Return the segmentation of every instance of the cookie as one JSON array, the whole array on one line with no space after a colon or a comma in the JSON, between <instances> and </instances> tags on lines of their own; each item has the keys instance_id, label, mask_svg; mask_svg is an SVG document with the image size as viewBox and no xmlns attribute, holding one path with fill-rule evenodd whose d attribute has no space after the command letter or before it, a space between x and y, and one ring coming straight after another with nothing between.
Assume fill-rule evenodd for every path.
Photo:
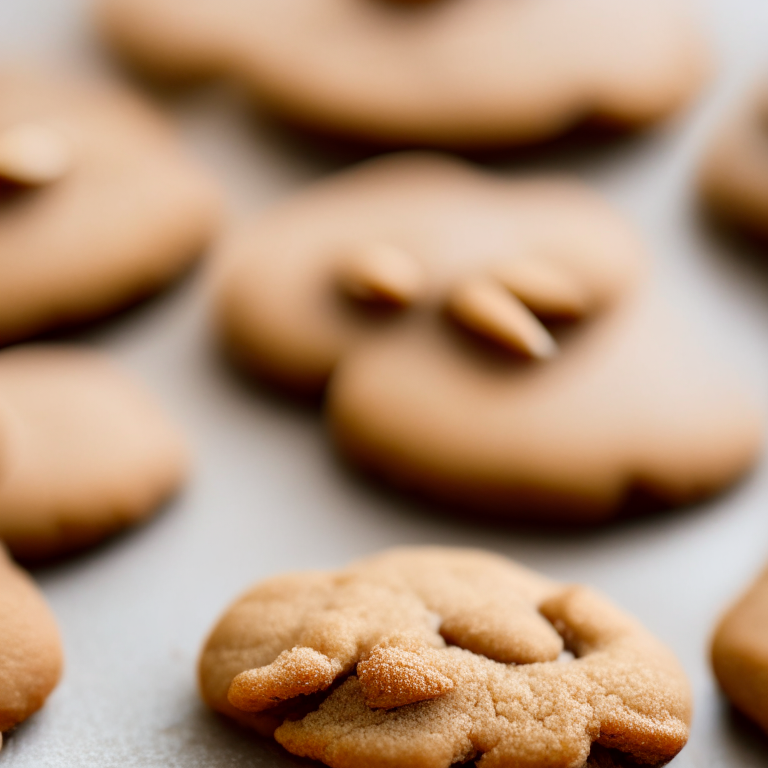
<instances>
[{"instance_id":1,"label":"cookie","mask_svg":"<svg viewBox=\"0 0 768 768\"><path fill-rule=\"evenodd\" d=\"M580 0L573 2L551 0L437 0L417 2L398 0L261 0L257 2L198 0L193 7L183 0L101 0L97 5L98 24L107 42L125 58L148 73L175 78L228 75L243 83L258 101L287 119L316 130L383 144L458 147L521 144L553 137L588 119L627 129L651 124L679 108L699 90L708 68L708 50L686 4L677 0Z\"/></svg>"},{"instance_id":2,"label":"cookie","mask_svg":"<svg viewBox=\"0 0 768 768\"><path fill-rule=\"evenodd\" d=\"M324 392L329 429L343 454L369 472L406 489L456 506L517 519L582 523L603 520L624 509L632 493L666 505L688 503L726 487L750 466L761 444L761 414L723 368L700 351L673 313L657 305L644 279L647 257L632 228L596 195L578 183L561 179L503 179L435 155L400 155L373 161L300 193L233 238L223 253L217 313L219 334L241 366L286 390L317 396Z\"/></svg>"},{"instance_id":3,"label":"cookie","mask_svg":"<svg viewBox=\"0 0 768 768\"><path fill-rule=\"evenodd\" d=\"M712 644L712 663L718 682L736 708L753 720L768 733L768 570L765 570L754 584L726 614L718 625Z\"/></svg>"},{"instance_id":4,"label":"cookie","mask_svg":"<svg viewBox=\"0 0 768 768\"><path fill-rule=\"evenodd\" d=\"M214 234L218 220L218 196L207 176L183 153L177 137L164 120L144 103L116 86L78 82L5 68L0 71L0 344L16 341L51 329L101 318L158 291L191 265Z\"/></svg>"},{"instance_id":5,"label":"cookie","mask_svg":"<svg viewBox=\"0 0 768 768\"><path fill-rule=\"evenodd\" d=\"M605 598L584 587L556 583L499 556L469 549L405 548L385 552L335 572L294 573L261 582L230 607L207 640L200 662L200 682L203 698L213 708L275 739L293 754L322 761L333 768L443 768L480 757L480 766L584 766L594 743L610 751L604 754L646 765L663 765L681 750L687 741L692 701L685 676L670 651Z\"/></svg>"},{"instance_id":6,"label":"cookie","mask_svg":"<svg viewBox=\"0 0 768 768\"><path fill-rule=\"evenodd\" d=\"M701 172L700 187L703 200L708 209L726 222L752 235L768 240L768 80L754 91L738 111L717 134L705 156Z\"/></svg>"},{"instance_id":7,"label":"cookie","mask_svg":"<svg viewBox=\"0 0 768 768\"><path fill-rule=\"evenodd\" d=\"M0 748L2 744L2 734L28 718L43 706L48 696L58 683L63 665L61 642L55 621L42 596L27 575L11 563L0 543L0 682Z\"/></svg>"},{"instance_id":8,"label":"cookie","mask_svg":"<svg viewBox=\"0 0 768 768\"><path fill-rule=\"evenodd\" d=\"M148 517L179 488L187 472L187 452L181 437L150 397L99 353L63 347L32 346L11 348L0 355L0 538L19 559L36 560L58 556L94 543L108 535Z\"/></svg>"}]
</instances>

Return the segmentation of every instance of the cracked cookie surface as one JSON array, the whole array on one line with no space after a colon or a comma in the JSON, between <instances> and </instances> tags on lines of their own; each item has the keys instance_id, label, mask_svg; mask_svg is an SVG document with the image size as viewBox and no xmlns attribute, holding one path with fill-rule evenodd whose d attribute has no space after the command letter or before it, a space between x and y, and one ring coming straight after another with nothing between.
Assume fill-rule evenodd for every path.
<instances>
[{"instance_id":1,"label":"cracked cookie surface","mask_svg":"<svg viewBox=\"0 0 768 768\"><path fill-rule=\"evenodd\" d=\"M636 622L600 596L583 587L557 584L496 555L470 550L407 547L374 556L336 572L293 574L264 581L236 602L223 617L206 643L200 662L201 691L209 705L266 735L271 733L288 751L340 768L364 765L374 768L444 768L473 758L483 767L578 768L588 763L593 743L642 765L664 765L687 741L691 701L686 678L671 653ZM560 656L564 648L576 656L570 661Z\"/></svg>"}]
</instances>

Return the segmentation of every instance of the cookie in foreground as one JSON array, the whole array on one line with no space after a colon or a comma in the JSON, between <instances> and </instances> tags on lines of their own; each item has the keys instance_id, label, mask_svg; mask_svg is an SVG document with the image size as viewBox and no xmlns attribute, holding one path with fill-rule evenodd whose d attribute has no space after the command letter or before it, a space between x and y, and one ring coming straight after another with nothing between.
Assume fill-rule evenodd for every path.
<instances>
[{"instance_id":1,"label":"cookie in foreground","mask_svg":"<svg viewBox=\"0 0 768 768\"><path fill-rule=\"evenodd\" d=\"M737 709L757 723L764 731L768 732L768 570L765 570L750 588L728 611L718 625L712 644L712 662L715 674L722 688Z\"/></svg>"},{"instance_id":2,"label":"cookie in foreground","mask_svg":"<svg viewBox=\"0 0 768 768\"><path fill-rule=\"evenodd\" d=\"M601 197L581 183L561 177L500 177L439 155L405 153L373 160L305 189L234 234L222 250L215 322L224 345L248 372L287 391L323 398L328 427L339 450L348 460L376 478L449 507L516 520L586 524L605 521L625 511L637 497L666 508L696 501L726 488L752 466L762 442L762 417L750 394L673 307L664 306L646 275L650 258L634 228Z\"/></svg>"},{"instance_id":3,"label":"cookie in foreground","mask_svg":"<svg viewBox=\"0 0 768 768\"><path fill-rule=\"evenodd\" d=\"M184 152L179 138L162 116L137 96L116 85L91 82L4 66L0 70L0 345L48 331L105 317L159 291L186 270L199 256L218 228L219 196L208 177Z\"/></svg>"},{"instance_id":4,"label":"cookie in foreground","mask_svg":"<svg viewBox=\"0 0 768 768\"><path fill-rule=\"evenodd\" d=\"M479 757L481 767L580 768L586 764L620 764L625 758L639 765L663 765L675 756L687 742L692 700L686 677L671 652L628 615L588 588L554 582L499 556L481 551L443 548L401 548L361 560L340 571L295 573L269 579L255 586L228 609L211 634L202 653L199 670L202 697L214 709L276 740L294 754L319 760L334 768L443 768Z\"/></svg>"},{"instance_id":5,"label":"cookie in foreground","mask_svg":"<svg viewBox=\"0 0 768 768\"><path fill-rule=\"evenodd\" d=\"M29 577L11 562L0 543L0 746L2 746L2 734L25 720L41 708L60 679L63 662L62 647L56 623L42 596Z\"/></svg>"},{"instance_id":6,"label":"cookie in foreground","mask_svg":"<svg viewBox=\"0 0 768 768\"><path fill-rule=\"evenodd\" d=\"M64 346L29 345L0 351L0 538L18 559L38 560L59 556L95 543L109 535L149 517L180 487L187 474L188 456L183 437L148 393L100 353Z\"/></svg>"},{"instance_id":7,"label":"cookie in foreground","mask_svg":"<svg viewBox=\"0 0 768 768\"><path fill-rule=\"evenodd\" d=\"M589 120L624 129L636 129L659 121L689 102L700 89L709 69L709 52L692 9L684 0L527 0L437 0L417 2L394 0L262 0L246 3L231 0L100 0L96 6L98 24L107 43L127 60L148 74L183 79L223 75L245 85L259 103L296 123L318 131L382 145L457 148L522 144L549 139Z\"/></svg>"}]
</instances>

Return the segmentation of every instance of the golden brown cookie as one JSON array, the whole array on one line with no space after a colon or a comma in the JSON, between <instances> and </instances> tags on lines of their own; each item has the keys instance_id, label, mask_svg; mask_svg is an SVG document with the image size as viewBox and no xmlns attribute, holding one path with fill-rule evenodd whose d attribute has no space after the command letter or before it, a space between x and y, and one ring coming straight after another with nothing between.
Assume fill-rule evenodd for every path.
<instances>
[{"instance_id":1,"label":"golden brown cookie","mask_svg":"<svg viewBox=\"0 0 768 768\"><path fill-rule=\"evenodd\" d=\"M449 147L524 143L549 138L589 118L630 129L662 119L690 99L700 87L708 67L708 51L685 3L675 0L436 0L415 3L392 0L263 0L196 0L101 0L97 5L99 25L109 45L144 71L169 77L229 76L243 82L260 102L294 121L319 130L386 144L413 144Z\"/></svg>"},{"instance_id":2,"label":"golden brown cookie","mask_svg":"<svg viewBox=\"0 0 768 768\"><path fill-rule=\"evenodd\" d=\"M9 560L1 543L0 546L0 748L2 744L2 734L28 718L43 706L46 699L58 682L63 664L61 643L55 621L42 596L29 578Z\"/></svg>"},{"instance_id":3,"label":"golden brown cookie","mask_svg":"<svg viewBox=\"0 0 768 768\"><path fill-rule=\"evenodd\" d=\"M180 486L187 472L187 451L180 436L148 394L99 354L73 348L34 346L9 349L0 354L0 438L3 448L0 458L0 538L18 558L31 559L51 558L85 546L149 516Z\"/></svg>"},{"instance_id":4,"label":"golden brown cookie","mask_svg":"<svg viewBox=\"0 0 768 768\"><path fill-rule=\"evenodd\" d=\"M356 562L342 571L287 574L257 585L229 608L207 641L199 664L202 695L211 707L275 739L293 754L323 761L333 768L443 768L479 757L481 768L500 766L581 768L587 761L594 743L641 764L660 765L669 761L687 743L691 698L685 676L671 653L636 622L599 595L583 587L558 584L498 556L474 550L405 547ZM561 654L565 648L576 657L570 660Z\"/></svg>"},{"instance_id":5,"label":"golden brown cookie","mask_svg":"<svg viewBox=\"0 0 768 768\"><path fill-rule=\"evenodd\" d=\"M316 396L325 390L328 424L339 448L355 463L397 485L454 505L515 518L588 522L609 518L637 491L665 504L683 504L720 490L750 467L761 443L761 415L727 373L682 332L676 316L656 304L642 278L647 257L633 230L600 198L578 183L559 179L507 179L491 176L439 156L399 155L373 161L303 191L236 236L226 249L218 307L219 333L244 367L286 389Z\"/></svg>"},{"instance_id":6,"label":"golden brown cookie","mask_svg":"<svg viewBox=\"0 0 768 768\"><path fill-rule=\"evenodd\" d=\"M6 68L0 71L0 343L7 343L64 325L96 319L118 310L161 289L194 261L214 234L218 218L218 198L209 180L183 152L175 135L163 119L140 100L114 86L79 83Z\"/></svg>"},{"instance_id":7,"label":"golden brown cookie","mask_svg":"<svg viewBox=\"0 0 768 768\"><path fill-rule=\"evenodd\" d=\"M710 210L729 223L738 227L750 234L768 239L768 82L761 84L749 97L738 111L717 134L705 157L701 173L700 187L704 201Z\"/></svg>"},{"instance_id":8,"label":"golden brown cookie","mask_svg":"<svg viewBox=\"0 0 768 768\"><path fill-rule=\"evenodd\" d=\"M768 732L768 571L767 569L721 620L716 631L712 646L712 663L717 678L722 688L735 706Z\"/></svg>"}]
</instances>

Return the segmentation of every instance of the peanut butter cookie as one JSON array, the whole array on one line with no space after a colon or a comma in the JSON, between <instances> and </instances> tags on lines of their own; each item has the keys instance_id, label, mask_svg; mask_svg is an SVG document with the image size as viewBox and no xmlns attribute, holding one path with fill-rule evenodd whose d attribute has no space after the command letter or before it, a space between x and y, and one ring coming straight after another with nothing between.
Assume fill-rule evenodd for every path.
<instances>
[{"instance_id":1,"label":"peanut butter cookie","mask_svg":"<svg viewBox=\"0 0 768 768\"><path fill-rule=\"evenodd\" d=\"M701 191L705 203L711 211L728 223L742 229L748 233L768 240L768 81L759 87L746 99L744 104L716 135L705 157L701 173Z\"/></svg>"},{"instance_id":2,"label":"peanut butter cookie","mask_svg":"<svg viewBox=\"0 0 768 768\"><path fill-rule=\"evenodd\" d=\"M179 433L145 391L98 353L64 347L16 347L0 353L0 538L18 558L36 560L61 555L95 542L150 515L180 486L187 472L187 452Z\"/></svg>"},{"instance_id":3,"label":"peanut butter cookie","mask_svg":"<svg viewBox=\"0 0 768 768\"><path fill-rule=\"evenodd\" d=\"M699 90L708 68L709 53L688 6L678 0L426 0L418 1L391 0L195 0L101 0L97 5L99 25L109 45L146 72L173 77L228 76L244 83L258 101L296 122L318 130L382 144L457 147L527 143L549 138L589 119L631 129L658 121L683 105Z\"/></svg>"},{"instance_id":4,"label":"peanut butter cookie","mask_svg":"<svg viewBox=\"0 0 768 768\"><path fill-rule=\"evenodd\" d=\"M720 621L712 644L712 660L715 673L722 688L736 707L768 732L768 570L766 570Z\"/></svg>"},{"instance_id":5,"label":"peanut butter cookie","mask_svg":"<svg viewBox=\"0 0 768 768\"><path fill-rule=\"evenodd\" d=\"M140 99L114 86L78 83L68 79L5 68L0 71L0 345L64 326L100 318L150 295L167 285L195 260L212 237L218 222L218 196L208 178L183 152L178 139L165 121Z\"/></svg>"},{"instance_id":6,"label":"peanut butter cookie","mask_svg":"<svg viewBox=\"0 0 768 768\"><path fill-rule=\"evenodd\" d=\"M372 161L298 194L234 237L224 252L217 318L222 340L246 369L284 389L325 398L329 429L343 454L370 473L407 490L456 506L510 518L588 523L607 519L625 508L633 493L667 506L688 503L723 489L751 466L762 442L762 415L729 372L710 357L673 311L660 306L644 278L649 258L633 229L599 197L579 183L557 178L504 179L479 172L455 161L428 155L400 155Z\"/></svg>"},{"instance_id":7,"label":"peanut butter cookie","mask_svg":"<svg viewBox=\"0 0 768 768\"><path fill-rule=\"evenodd\" d=\"M9 560L1 543L0 545L0 682L0 746L2 746L2 734L28 718L41 708L60 678L62 666L62 649L58 631L53 617L42 596L29 578Z\"/></svg>"},{"instance_id":8,"label":"peanut butter cookie","mask_svg":"<svg viewBox=\"0 0 768 768\"><path fill-rule=\"evenodd\" d=\"M691 698L685 676L671 653L631 618L588 588L557 584L496 555L467 549L407 548L385 552L335 572L297 573L271 579L250 590L227 611L206 643L199 666L202 695L211 707L275 739L292 753L321 761L334 768L444 768L479 757L479 767L579 768L627 758L635 764L663 765L687 743Z\"/></svg>"}]
</instances>

